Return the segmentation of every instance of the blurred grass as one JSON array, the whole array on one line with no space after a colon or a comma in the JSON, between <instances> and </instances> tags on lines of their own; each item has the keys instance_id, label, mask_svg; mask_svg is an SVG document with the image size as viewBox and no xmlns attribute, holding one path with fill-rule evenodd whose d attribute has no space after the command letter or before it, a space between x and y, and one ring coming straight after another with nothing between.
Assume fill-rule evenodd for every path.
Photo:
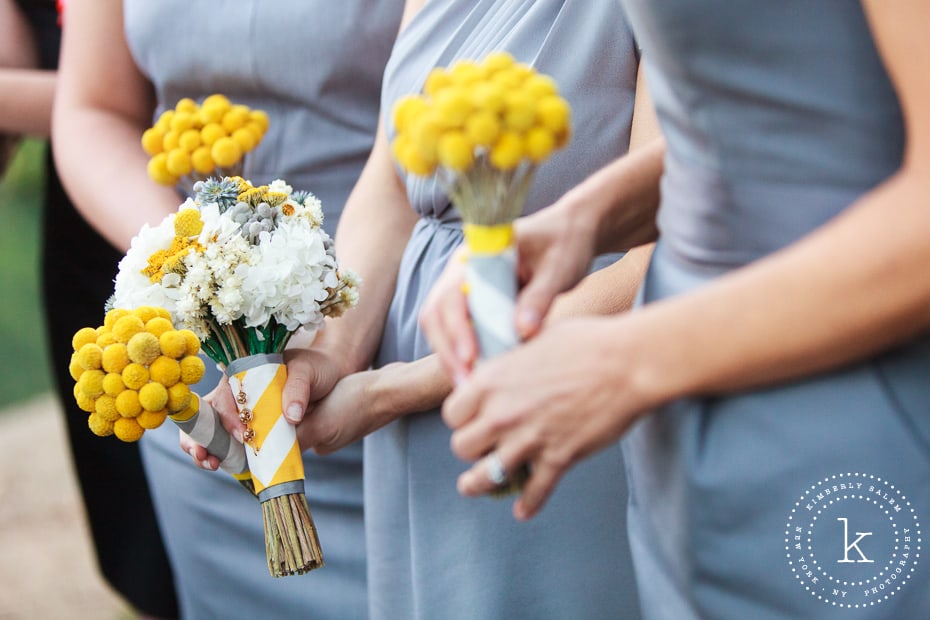
<instances>
[{"instance_id":1,"label":"blurred grass","mask_svg":"<svg viewBox=\"0 0 930 620\"><path fill-rule=\"evenodd\" d=\"M0 408L48 391L51 387L49 365L40 294L40 235L42 216L42 191L44 180L45 144L37 141L26 141L21 146L17 155L0 184L0 342L4 342L3 351L0 355Z\"/></svg>"}]
</instances>

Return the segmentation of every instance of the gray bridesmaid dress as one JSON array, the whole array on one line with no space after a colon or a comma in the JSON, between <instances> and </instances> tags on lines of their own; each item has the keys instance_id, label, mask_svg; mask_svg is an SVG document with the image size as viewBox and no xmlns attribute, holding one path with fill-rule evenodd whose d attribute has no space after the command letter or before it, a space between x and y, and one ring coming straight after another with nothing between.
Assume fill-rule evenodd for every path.
<instances>
[{"instance_id":1,"label":"gray bridesmaid dress","mask_svg":"<svg viewBox=\"0 0 930 620\"><path fill-rule=\"evenodd\" d=\"M450 433L437 411L405 416L365 439L365 498L371 616L376 619L493 618L636 618L638 613L624 519L627 490L619 447L606 451L569 473L543 513L526 524L513 520L510 500L466 499L456 494L455 481L466 466L449 452ZM430 0L399 37L384 76L383 114L391 137L390 111L397 98L420 91L430 69L464 58L480 60L491 51L503 49L555 78L573 109L574 137L569 147L541 167L527 204L527 213L546 206L598 168L626 151L638 60L633 40L616 0ZM420 217L402 259L396 291L387 320L377 364L419 359L431 352L416 323L420 304L462 238L461 223L445 194L430 180L405 176L409 201Z\"/></svg>"},{"instance_id":2,"label":"gray bridesmaid dress","mask_svg":"<svg viewBox=\"0 0 930 620\"><path fill-rule=\"evenodd\" d=\"M769 388L722 397L685 399L666 406L637 425L624 441L630 481L630 534L645 617L660 619L711 618L926 618L930 613L930 561L922 554L924 521L930 514L930 342L926 334L886 352L841 369ZM623 0L642 50L644 67L668 144L659 217L661 237L641 294L645 304L680 294L789 245L831 219L894 172L901 163L904 135L899 105L874 45L860 3L851 0L769 1ZM848 260L869 261L868 247Z\"/></svg>"},{"instance_id":3,"label":"gray bridesmaid dress","mask_svg":"<svg viewBox=\"0 0 930 620\"><path fill-rule=\"evenodd\" d=\"M345 201L366 160L376 130L382 72L398 29L403 0L282 1L128 0L124 3L126 34L136 63L154 84L160 111L187 96L198 100L217 91L237 102L267 111L271 124L262 144L250 156L245 176L258 184L282 177L296 188L312 191L323 201L326 228L332 235ZM305 454L306 490L324 550L326 567L306 575L275 579L268 574L263 539L260 504L226 474L202 471L179 449L177 428L170 423L145 434L141 447L158 514L176 577L181 609L184 618L323 618L346 619L367 617L366 559L362 502L362 447L357 443L330 457ZM207 391L215 385L217 375L201 383Z\"/></svg>"}]
</instances>

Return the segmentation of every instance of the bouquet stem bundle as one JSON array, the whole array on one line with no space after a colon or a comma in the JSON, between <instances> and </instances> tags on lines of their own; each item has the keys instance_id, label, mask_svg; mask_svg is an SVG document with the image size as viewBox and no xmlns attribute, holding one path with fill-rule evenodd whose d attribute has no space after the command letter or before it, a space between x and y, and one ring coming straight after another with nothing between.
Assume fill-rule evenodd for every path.
<instances>
[{"instance_id":1,"label":"bouquet stem bundle","mask_svg":"<svg viewBox=\"0 0 930 620\"><path fill-rule=\"evenodd\" d=\"M281 354L256 354L234 360L226 369L239 411L240 418L247 427L244 437L248 462L255 490L262 506L265 533L266 553L270 573L277 577L304 573L323 566L324 562L316 530L304 493L304 469L295 429L282 415L281 393L286 379L286 368Z\"/></svg>"}]
</instances>

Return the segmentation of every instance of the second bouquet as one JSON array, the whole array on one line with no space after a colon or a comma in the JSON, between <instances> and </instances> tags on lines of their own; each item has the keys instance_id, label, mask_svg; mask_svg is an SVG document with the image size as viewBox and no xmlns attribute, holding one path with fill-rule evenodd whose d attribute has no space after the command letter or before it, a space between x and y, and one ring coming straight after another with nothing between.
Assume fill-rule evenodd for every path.
<instances>
[{"instance_id":1,"label":"second bouquet","mask_svg":"<svg viewBox=\"0 0 930 620\"><path fill-rule=\"evenodd\" d=\"M287 376L282 354L290 337L300 329L319 329L326 317L336 317L357 303L358 283L354 273L339 268L331 240L321 226L323 218L320 202L311 193L296 191L281 179L260 187L238 177L201 181L194 186L195 196L155 227L143 227L120 264L111 307L130 309L148 305L167 309L175 326L193 331L201 341L203 350L226 371L246 431L243 437L252 480L263 510L269 571L276 577L307 572L323 565L322 552L304 492L304 471L295 428L282 417L281 391Z\"/></svg>"}]
</instances>

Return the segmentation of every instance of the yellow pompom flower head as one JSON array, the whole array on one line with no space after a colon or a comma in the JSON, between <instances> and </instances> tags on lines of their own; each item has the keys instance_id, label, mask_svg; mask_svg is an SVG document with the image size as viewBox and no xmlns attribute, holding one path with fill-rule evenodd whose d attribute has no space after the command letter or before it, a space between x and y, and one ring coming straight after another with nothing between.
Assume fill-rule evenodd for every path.
<instances>
[{"instance_id":1,"label":"yellow pompom flower head","mask_svg":"<svg viewBox=\"0 0 930 620\"><path fill-rule=\"evenodd\" d=\"M507 52L493 52L479 62L461 60L449 67L434 69L427 77L422 94L402 97L393 109L395 137L392 143L392 153L402 168L414 175L427 176L435 174L466 222L479 225L497 225L513 221L521 212L535 168L566 144L571 133L569 104L559 95L556 82L549 76L537 73L532 67L518 62Z\"/></svg>"},{"instance_id":2,"label":"yellow pompom flower head","mask_svg":"<svg viewBox=\"0 0 930 620\"><path fill-rule=\"evenodd\" d=\"M202 379L205 370L204 363L198 356L201 341L189 330L175 330L166 310L149 306L141 306L132 310L114 309L107 313L103 326L78 330L71 341L75 349L69 365L69 371L75 380L74 397L80 408L89 414L88 425L91 431L100 436L116 435L121 441L137 441L146 430L157 428L169 414L177 414L190 406L193 396L188 386ZM177 226L180 234L194 233L201 223L198 216L184 218Z\"/></svg>"},{"instance_id":3,"label":"yellow pompom flower head","mask_svg":"<svg viewBox=\"0 0 930 620\"><path fill-rule=\"evenodd\" d=\"M181 184L189 195L194 184L212 177L241 175L246 155L258 146L268 128L268 117L265 112L232 102L223 94L212 94L199 103L189 98L179 100L174 109L165 110L151 127L142 134L140 145L149 157L148 174L156 183L169 186Z\"/></svg>"}]
</instances>

